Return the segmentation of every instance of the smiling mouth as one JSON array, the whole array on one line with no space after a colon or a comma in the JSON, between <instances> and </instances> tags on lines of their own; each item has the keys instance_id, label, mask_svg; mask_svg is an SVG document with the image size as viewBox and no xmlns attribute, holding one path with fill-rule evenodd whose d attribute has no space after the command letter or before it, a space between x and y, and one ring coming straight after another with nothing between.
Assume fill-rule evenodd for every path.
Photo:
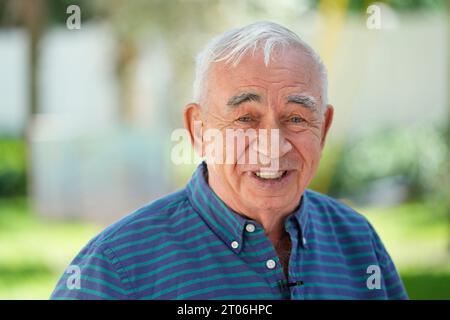
<instances>
[{"instance_id":1,"label":"smiling mouth","mask_svg":"<svg viewBox=\"0 0 450 320\"><path fill-rule=\"evenodd\" d=\"M257 171L253 171L249 172L251 177L261 186L266 187L273 187L277 186L280 187L287 182L289 177L291 176L292 170L261 170L261 169Z\"/></svg>"},{"instance_id":2,"label":"smiling mouth","mask_svg":"<svg viewBox=\"0 0 450 320\"><path fill-rule=\"evenodd\" d=\"M282 171L282 170L278 171L259 171L253 172L254 175L260 179L265 180L275 180L280 179L287 175L288 171L286 170Z\"/></svg>"},{"instance_id":3,"label":"smiling mouth","mask_svg":"<svg viewBox=\"0 0 450 320\"><path fill-rule=\"evenodd\" d=\"M268 169L262 168L258 168L260 169L245 172L247 176L256 188L264 190L269 191L272 195L277 194L286 187L290 185L295 177L294 173L297 171L295 169L279 170Z\"/></svg>"}]
</instances>

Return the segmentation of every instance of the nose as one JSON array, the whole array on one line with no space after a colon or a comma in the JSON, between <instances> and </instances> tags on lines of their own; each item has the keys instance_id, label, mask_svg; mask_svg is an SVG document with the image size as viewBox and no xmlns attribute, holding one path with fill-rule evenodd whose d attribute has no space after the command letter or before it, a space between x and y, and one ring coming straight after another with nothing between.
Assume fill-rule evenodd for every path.
<instances>
[{"instance_id":1,"label":"nose","mask_svg":"<svg viewBox=\"0 0 450 320\"><path fill-rule=\"evenodd\" d=\"M281 131L277 128L273 128L271 129L260 129L258 133L258 138L254 140L251 146L252 150L258 154L259 159L263 164L267 164L276 159L282 158L285 155L292 149L292 144L282 135Z\"/></svg>"}]
</instances>

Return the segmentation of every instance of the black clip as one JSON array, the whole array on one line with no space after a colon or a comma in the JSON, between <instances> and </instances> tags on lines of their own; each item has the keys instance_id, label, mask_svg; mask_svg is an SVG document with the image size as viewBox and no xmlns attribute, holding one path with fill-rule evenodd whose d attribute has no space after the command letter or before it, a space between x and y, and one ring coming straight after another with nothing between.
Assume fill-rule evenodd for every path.
<instances>
[{"instance_id":1,"label":"black clip","mask_svg":"<svg viewBox=\"0 0 450 320\"><path fill-rule=\"evenodd\" d=\"M300 286L304 284L304 282L300 280L298 281L292 282L288 282L285 280L280 280L279 282L279 286L283 289L281 290L286 290L286 289L297 286Z\"/></svg>"},{"instance_id":2,"label":"black clip","mask_svg":"<svg viewBox=\"0 0 450 320\"><path fill-rule=\"evenodd\" d=\"M288 284L289 287L298 286L300 286L304 284L304 282L300 280L298 281L297 281L289 283Z\"/></svg>"}]
</instances>

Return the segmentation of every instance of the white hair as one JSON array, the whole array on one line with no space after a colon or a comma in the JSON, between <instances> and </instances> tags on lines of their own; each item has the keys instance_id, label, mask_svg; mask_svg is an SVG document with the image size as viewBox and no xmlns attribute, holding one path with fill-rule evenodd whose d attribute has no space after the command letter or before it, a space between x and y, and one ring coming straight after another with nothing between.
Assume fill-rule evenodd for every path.
<instances>
[{"instance_id":1,"label":"white hair","mask_svg":"<svg viewBox=\"0 0 450 320\"><path fill-rule=\"evenodd\" d=\"M271 59L271 55L275 47L282 46L298 47L313 59L317 65L320 73L322 85L322 98L324 107L327 103L327 71L319 55L305 42L300 37L290 30L278 24L271 22L257 22L246 26L228 31L210 40L204 48L198 55L196 59L196 63L195 78L193 86L193 96L194 102L198 103L202 100L205 88L205 82L212 64L215 62L224 61L228 64L235 66L239 63L242 57L251 49L253 55L257 49L263 49L264 62L266 67Z\"/></svg>"}]
</instances>

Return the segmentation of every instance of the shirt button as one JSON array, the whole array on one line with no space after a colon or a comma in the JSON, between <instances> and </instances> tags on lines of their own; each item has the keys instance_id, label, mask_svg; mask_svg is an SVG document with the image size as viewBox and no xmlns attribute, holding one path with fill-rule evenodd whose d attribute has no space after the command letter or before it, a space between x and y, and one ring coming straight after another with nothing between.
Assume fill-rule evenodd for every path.
<instances>
[{"instance_id":1,"label":"shirt button","mask_svg":"<svg viewBox=\"0 0 450 320\"><path fill-rule=\"evenodd\" d=\"M233 249L237 249L239 247L239 243L237 241L233 241L231 244L231 246Z\"/></svg>"},{"instance_id":2,"label":"shirt button","mask_svg":"<svg viewBox=\"0 0 450 320\"><path fill-rule=\"evenodd\" d=\"M304 247L307 243L305 236L304 238L303 236L302 240Z\"/></svg>"},{"instance_id":3,"label":"shirt button","mask_svg":"<svg viewBox=\"0 0 450 320\"><path fill-rule=\"evenodd\" d=\"M276 265L276 262L272 259L270 259L266 261L266 265L268 269L274 269Z\"/></svg>"},{"instance_id":4,"label":"shirt button","mask_svg":"<svg viewBox=\"0 0 450 320\"><path fill-rule=\"evenodd\" d=\"M246 231L251 233L255 231L255 226L252 224L247 224L246 227Z\"/></svg>"}]
</instances>

